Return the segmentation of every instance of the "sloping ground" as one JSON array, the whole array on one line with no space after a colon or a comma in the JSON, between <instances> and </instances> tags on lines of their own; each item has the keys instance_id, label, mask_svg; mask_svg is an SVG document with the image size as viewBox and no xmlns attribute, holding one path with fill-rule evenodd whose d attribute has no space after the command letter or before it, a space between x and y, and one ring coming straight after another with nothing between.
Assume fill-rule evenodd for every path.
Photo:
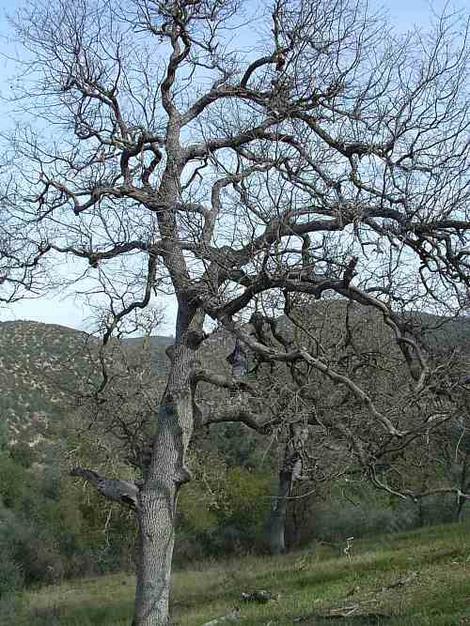
<instances>
[{"instance_id":1,"label":"sloping ground","mask_svg":"<svg viewBox=\"0 0 470 626\"><path fill-rule=\"evenodd\" d=\"M276 558L261 558L249 557L176 573L174 577L173 615L175 624L182 626L200 626L210 620L230 613L234 606L240 606L238 624L242 626L303 624L308 626L334 624L362 624L451 626L470 623L470 525L443 526L354 543L350 560L343 555L342 546L319 546L303 552ZM14 606L10 600L10 617L17 626L43 626L57 624L64 626L129 626L132 607L133 578L124 574L96 579L79 580L25 594L21 597L22 607L14 618ZM240 593L266 589L279 594L279 598L264 605L244 604L240 599Z\"/></svg>"}]
</instances>

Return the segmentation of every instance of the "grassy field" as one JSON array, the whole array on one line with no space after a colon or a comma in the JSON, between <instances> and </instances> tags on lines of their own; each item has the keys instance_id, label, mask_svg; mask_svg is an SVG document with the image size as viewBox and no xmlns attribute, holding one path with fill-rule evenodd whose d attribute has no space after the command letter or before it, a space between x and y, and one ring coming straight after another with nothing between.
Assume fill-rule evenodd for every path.
<instances>
[{"instance_id":1,"label":"grassy field","mask_svg":"<svg viewBox=\"0 0 470 626\"><path fill-rule=\"evenodd\" d=\"M238 624L242 626L298 624L305 625L338 624L430 625L434 626L470 624L470 525L434 527L414 532L354 542L350 560L342 552L342 546L316 546L305 551L277 558L253 557L206 564L190 570L176 572L174 576L173 621L180 626L200 626L210 620L227 614L236 606L240 607ZM5 616L1 623L19 626L92 626L129 626L132 606L133 578L127 575L114 575L103 578L71 581L60 585L27 592L20 597L16 615ZM262 605L241 603L240 593L266 589L279 594L279 598Z\"/></svg>"}]
</instances>

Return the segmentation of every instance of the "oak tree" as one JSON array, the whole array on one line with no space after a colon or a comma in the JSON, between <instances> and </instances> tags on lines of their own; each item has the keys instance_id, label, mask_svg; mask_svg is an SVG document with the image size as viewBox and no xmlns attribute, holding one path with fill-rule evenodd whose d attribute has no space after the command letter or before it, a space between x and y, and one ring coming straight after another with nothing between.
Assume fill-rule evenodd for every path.
<instances>
[{"instance_id":1,"label":"oak tree","mask_svg":"<svg viewBox=\"0 0 470 626\"><path fill-rule=\"evenodd\" d=\"M65 285L106 310L101 327L105 343L165 294L176 301L175 339L163 395L155 413L151 457L134 486L127 484L139 529L135 625L150 626L168 623L170 579L177 497L181 486L190 479L185 457L200 413L195 394L200 381L237 390L244 381L221 373L201 373L196 357L212 325L222 327L250 351L268 361L304 363L360 400L376 427L397 441L406 436L407 425L401 414L376 406L364 380L360 385L299 343L286 350L264 344L243 325L262 304L296 293L315 300L334 295L378 312L393 336L412 377L416 396L426 392L433 378L432 365L398 312L408 308L457 310L467 296L469 277L469 145L468 53L466 25L454 15L438 20L432 32L396 36L363 0L275 0L269 7L239 0L55 0L49 3L33 0L13 20L23 49L20 74L11 91L20 122L7 148L2 207L0 276L3 301L20 295L21 286L34 293ZM239 419L236 402L232 404L224 418ZM102 482L103 496L111 493Z\"/></svg>"}]
</instances>

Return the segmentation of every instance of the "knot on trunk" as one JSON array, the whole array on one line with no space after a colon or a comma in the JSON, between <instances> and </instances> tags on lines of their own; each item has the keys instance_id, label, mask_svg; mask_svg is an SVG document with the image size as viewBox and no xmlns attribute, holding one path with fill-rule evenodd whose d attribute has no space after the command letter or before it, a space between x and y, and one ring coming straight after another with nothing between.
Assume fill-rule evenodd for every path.
<instances>
[{"instance_id":1,"label":"knot on trunk","mask_svg":"<svg viewBox=\"0 0 470 626\"><path fill-rule=\"evenodd\" d=\"M188 482L192 479L192 476L190 472L186 467L181 467L177 472L175 478L175 484L179 487Z\"/></svg>"},{"instance_id":2,"label":"knot on trunk","mask_svg":"<svg viewBox=\"0 0 470 626\"><path fill-rule=\"evenodd\" d=\"M186 343L189 348L193 350L196 350L204 340L206 337L205 333L201 331L189 331L186 336Z\"/></svg>"}]
</instances>

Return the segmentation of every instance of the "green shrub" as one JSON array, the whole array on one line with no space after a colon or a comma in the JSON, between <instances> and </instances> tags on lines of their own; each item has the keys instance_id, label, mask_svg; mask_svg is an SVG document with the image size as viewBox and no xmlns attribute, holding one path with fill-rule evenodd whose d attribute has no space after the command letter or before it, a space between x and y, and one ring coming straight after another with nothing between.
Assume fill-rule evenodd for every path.
<instances>
[{"instance_id":1,"label":"green shrub","mask_svg":"<svg viewBox=\"0 0 470 626\"><path fill-rule=\"evenodd\" d=\"M176 561L201 558L205 556L217 556L227 553L237 553L262 550L264 545L264 527L270 504L271 479L268 474L241 467L231 467L226 464L215 454L209 454L202 458L193 457L191 467L195 479L182 490L180 501L180 519L175 554Z\"/></svg>"},{"instance_id":2,"label":"green shrub","mask_svg":"<svg viewBox=\"0 0 470 626\"><path fill-rule=\"evenodd\" d=\"M0 591L0 624L5 625L13 625L18 623L18 617L20 609L20 602L18 594L10 592L2 593Z\"/></svg>"},{"instance_id":3,"label":"green shrub","mask_svg":"<svg viewBox=\"0 0 470 626\"><path fill-rule=\"evenodd\" d=\"M24 578L20 567L17 562L14 561L9 553L2 550L0 553L0 599L7 594L17 591L23 587L24 583Z\"/></svg>"}]
</instances>

